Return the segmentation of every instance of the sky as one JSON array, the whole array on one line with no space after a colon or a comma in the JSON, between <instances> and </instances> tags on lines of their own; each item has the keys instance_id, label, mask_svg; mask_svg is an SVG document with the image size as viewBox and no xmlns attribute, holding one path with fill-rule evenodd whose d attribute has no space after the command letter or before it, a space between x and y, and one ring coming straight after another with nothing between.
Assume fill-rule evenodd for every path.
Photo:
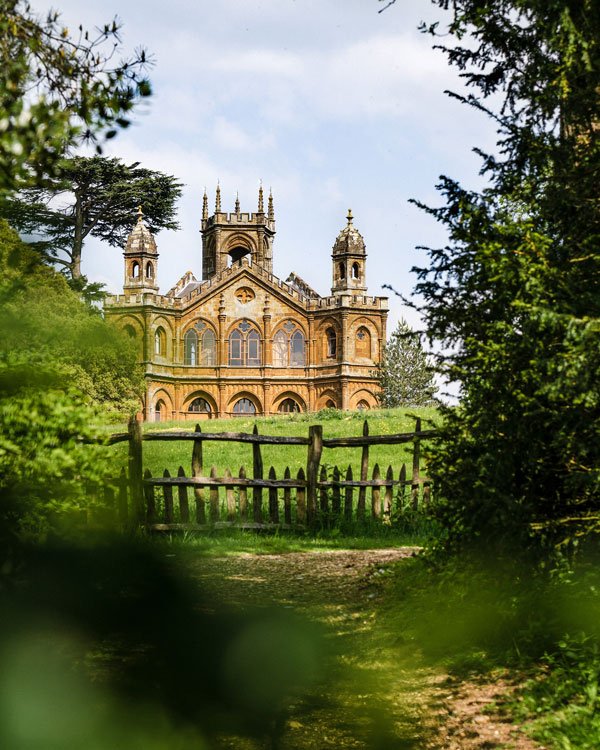
<instances>
[{"instance_id":1,"label":"sky","mask_svg":"<svg viewBox=\"0 0 600 750\"><path fill-rule=\"evenodd\" d=\"M201 278L201 238L199 232L203 192L206 187L212 212L217 181L221 186L223 210L233 211L237 191L243 211L256 211L259 184L273 191L277 232L274 247L274 274L284 279L293 271L324 296L331 292L331 248L350 208L367 247L367 282L370 295L390 296L382 285L387 284L409 297L417 280L410 267L427 264L427 255L416 246L439 246L445 235L432 217L408 202L411 197L433 206L442 202L434 187L443 173L471 188L480 185L478 158L472 147L492 148L495 138L487 118L444 94L445 89L460 90L460 80L441 52L433 50L431 37L418 31L419 21L447 20L446 15L427 0L401 0L381 14L379 0L87 0L59 0L53 4L33 0L34 9L43 13L51 6L61 11L63 22L75 33L79 23L90 29L119 17L124 53L144 46L155 62L149 73L155 94L136 109L132 126L110 142L104 153L171 174L185 184L178 214L181 231L162 231L156 236L160 255L158 281L163 294L189 269ZM109 292L121 291L123 280L122 251L89 239L84 248L83 270L90 280L104 282ZM388 333L402 316L418 328L419 315L391 294Z\"/></svg>"}]
</instances>

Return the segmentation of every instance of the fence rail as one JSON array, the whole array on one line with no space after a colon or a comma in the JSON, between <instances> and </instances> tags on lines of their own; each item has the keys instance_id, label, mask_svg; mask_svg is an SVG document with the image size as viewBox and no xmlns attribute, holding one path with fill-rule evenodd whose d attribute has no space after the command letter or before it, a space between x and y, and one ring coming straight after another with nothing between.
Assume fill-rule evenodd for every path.
<instances>
[{"instance_id":1,"label":"fence rail","mask_svg":"<svg viewBox=\"0 0 600 750\"><path fill-rule=\"evenodd\" d=\"M384 521L407 506L414 508L431 500L431 481L421 470L421 442L436 437L436 430L421 430L421 420L417 418L414 431L389 435L369 435L369 426L365 419L361 436L325 439L321 425L310 426L307 437L260 435L256 426L252 434L231 432L205 434L197 424L194 431L171 431L142 433L141 425L132 419L126 433L112 434L104 442L109 445L128 441L128 471L121 474L115 489L107 488L106 492L111 495L120 521L144 525L151 529L163 531L187 529L195 530L235 526L241 528L306 528L321 523L328 525L340 520L365 520L369 517ZM143 443L147 441L175 441L192 441L191 473L189 477L181 465L174 476L166 468L161 476L154 476L144 467ZM203 443L212 441L233 442L252 445L251 477L243 465L235 476L229 468L219 477L214 466L206 473L203 458ZM307 446L306 466L292 476L288 466L278 478L274 466L265 473L261 449L262 445ZM409 478L406 463L397 472L390 466L383 472L377 463L369 471L369 451L371 446L412 443L412 474ZM359 469L328 467L322 463L323 449L361 448L361 460Z\"/></svg>"}]
</instances>

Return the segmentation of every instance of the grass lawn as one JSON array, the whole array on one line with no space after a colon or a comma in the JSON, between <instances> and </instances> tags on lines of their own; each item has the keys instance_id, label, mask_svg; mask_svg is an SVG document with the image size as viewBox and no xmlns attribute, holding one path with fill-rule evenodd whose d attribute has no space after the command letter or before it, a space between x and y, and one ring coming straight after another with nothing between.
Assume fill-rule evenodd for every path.
<instances>
[{"instance_id":1,"label":"grass lawn","mask_svg":"<svg viewBox=\"0 0 600 750\"><path fill-rule=\"evenodd\" d=\"M410 409L371 410L368 414L356 412L326 411L314 414L293 414L282 416L207 420L200 423L203 432L240 432L251 433L256 423L260 434L282 436L308 436L309 425L322 424L324 438L362 436L363 422L368 419L370 436L414 431L416 417L421 417L423 429L435 427L438 412L433 406ZM153 442L144 443L144 468L149 468L153 476L162 475L164 468L175 474L181 464L187 473L190 471L192 448L191 442ZM220 477L228 467L236 477L240 467L244 465L250 477L252 469L252 446L248 444L205 442L203 446L204 469L207 474L213 465ZM294 477L301 467L306 468L307 449L303 446L261 446L265 477L272 465L279 478L287 465ZM390 464L396 477L404 461L410 465L412 445L396 445L371 446L369 456L369 474L378 462L383 475ZM345 471L350 464L356 477L360 467L361 449L325 449L322 456L322 465L329 467L337 466ZM195 423L164 422L159 424L149 423L144 425L144 431L178 430L193 431ZM125 457L127 448L125 443L110 449Z\"/></svg>"}]
</instances>

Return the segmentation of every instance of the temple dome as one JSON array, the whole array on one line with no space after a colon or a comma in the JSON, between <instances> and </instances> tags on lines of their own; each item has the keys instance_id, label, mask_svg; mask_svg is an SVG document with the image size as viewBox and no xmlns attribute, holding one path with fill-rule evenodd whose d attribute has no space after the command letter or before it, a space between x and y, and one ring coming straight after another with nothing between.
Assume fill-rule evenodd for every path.
<instances>
[{"instance_id":1,"label":"temple dome","mask_svg":"<svg viewBox=\"0 0 600 750\"><path fill-rule=\"evenodd\" d=\"M347 226L342 229L337 238L333 247L333 255L349 254L354 255L359 254L366 255L366 249L364 240L361 234L353 225L353 217L350 209L347 216Z\"/></svg>"},{"instance_id":2,"label":"temple dome","mask_svg":"<svg viewBox=\"0 0 600 750\"><path fill-rule=\"evenodd\" d=\"M157 247L155 239L143 220L143 214L139 208L137 221L127 240L125 251L126 254L141 254L146 253L153 254L157 254Z\"/></svg>"}]
</instances>

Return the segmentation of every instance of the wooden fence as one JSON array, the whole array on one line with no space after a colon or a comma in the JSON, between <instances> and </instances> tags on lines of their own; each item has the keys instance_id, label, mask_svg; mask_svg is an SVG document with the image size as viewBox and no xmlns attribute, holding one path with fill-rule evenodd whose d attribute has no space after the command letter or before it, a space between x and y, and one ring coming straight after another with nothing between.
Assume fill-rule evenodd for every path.
<instances>
[{"instance_id":1,"label":"wooden fence","mask_svg":"<svg viewBox=\"0 0 600 750\"><path fill-rule=\"evenodd\" d=\"M322 425L310 425L307 438L260 435L255 425L253 433L204 433L198 424L193 432L171 431L142 433L140 422L131 421L127 432L110 436L108 444L125 441L129 443L128 473L122 472L114 501L120 521L145 525L154 530L200 530L232 526L251 529L310 527L320 524L327 526L342 521L374 519L388 522L394 513L407 506L415 508L430 501L430 480L421 474L421 442L435 436L435 430L421 430L421 420L417 418L414 432L371 436L365 419L362 437L323 438ZM148 469L143 469L143 441L192 441L191 475L187 477L181 465L175 477L166 468L161 477L153 477ZM203 444L208 441L247 443L252 447L252 476L248 477L243 465L235 477L228 468L220 478L214 466L206 473L203 461ZM293 478L288 467L279 479L272 465L265 476L261 447L265 445L307 446L306 469L301 468ZM396 445L412 443L412 474L408 477L406 464L402 464L396 477L391 465L383 473L377 463L369 470L369 446L388 444ZM356 475L350 465L344 472L335 466L328 469L322 462L323 450L328 448L361 448L361 463Z\"/></svg>"}]
</instances>

